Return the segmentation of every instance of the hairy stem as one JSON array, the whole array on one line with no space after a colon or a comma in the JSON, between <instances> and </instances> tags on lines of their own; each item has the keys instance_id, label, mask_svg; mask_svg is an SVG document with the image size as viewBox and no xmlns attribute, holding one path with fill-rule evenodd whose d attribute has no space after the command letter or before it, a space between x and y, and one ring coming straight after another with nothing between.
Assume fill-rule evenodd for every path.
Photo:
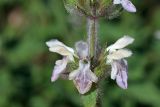
<instances>
[{"instance_id":1,"label":"hairy stem","mask_svg":"<svg viewBox=\"0 0 160 107\"><path fill-rule=\"evenodd\" d=\"M87 19L88 23L88 37L89 51L90 58L94 57L95 59L97 56L97 46L98 48L97 44L98 46L97 39L97 31L98 19L96 18L90 18L90 17Z\"/></svg>"},{"instance_id":2,"label":"hairy stem","mask_svg":"<svg viewBox=\"0 0 160 107\"><path fill-rule=\"evenodd\" d=\"M96 8L94 4L92 7L92 15L91 17L87 17L87 24L88 38L89 52L89 56L90 60L94 61L93 62L92 64L97 61L98 57L98 39L97 35L98 31L98 17L96 15ZM101 107L101 101L98 90L100 89L96 89L92 91L88 94L83 96L82 99L83 97L84 106L87 107ZM91 71L92 69L94 73L94 66L93 68L93 70L91 66ZM91 65L93 66L95 65Z\"/></svg>"}]
</instances>

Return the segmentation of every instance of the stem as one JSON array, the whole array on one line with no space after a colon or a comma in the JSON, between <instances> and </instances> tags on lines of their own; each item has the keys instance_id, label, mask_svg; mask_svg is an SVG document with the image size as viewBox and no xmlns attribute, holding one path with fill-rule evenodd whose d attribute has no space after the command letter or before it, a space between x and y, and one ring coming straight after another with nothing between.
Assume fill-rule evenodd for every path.
<instances>
[{"instance_id":1,"label":"stem","mask_svg":"<svg viewBox=\"0 0 160 107\"><path fill-rule=\"evenodd\" d=\"M96 103L95 107L101 107L102 106L101 103L101 97L99 92L97 92L98 95L96 99Z\"/></svg>"},{"instance_id":2,"label":"stem","mask_svg":"<svg viewBox=\"0 0 160 107\"><path fill-rule=\"evenodd\" d=\"M88 22L87 24L88 38L89 52L88 50L89 54L89 58L92 62L93 61L92 65L93 67L94 66L93 62L94 63L97 61L98 57L98 39L97 39L98 37L97 36L98 17L96 17L96 8L94 4L92 7L92 15L91 17L87 17L87 22ZM101 107L101 99L99 95L100 95L99 90L98 88L96 89L95 90L90 92L89 94L82 96L83 102L85 107ZM91 69L94 73L94 67L93 70L91 66L91 68ZM93 60L92 59L93 57Z\"/></svg>"},{"instance_id":3,"label":"stem","mask_svg":"<svg viewBox=\"0 0 160 107\"><path fill-rule=\"evenodd\" d=\"M91 7L92 8L91 11L92 16L87 17L88 19L87 18L88 24L88 29L87 27L88 31L88 38L89 52L89 57L91 60L94 56L94 60L97 56L97 50L96 52L97 48L97 44L98 46L97 39L97 30L98 18L95 16L97 16L96 13L96 8L95 1L93 0L89 2L91 3Z\"/></svg>"},{"instance_id":4,"label":"stem","mask_svg":"<svg viewBox=\"0 0 160 107\"><path fill-rule=\"evenodd\" d=\"M88 23L88 37L89 51L90 58L94 57L95 59L97 56L97 46L98 48L97 44L98 46L97 39L97 31L98 19L96 18L89 18L87 19Z\"/></svg>"}]
</instances>

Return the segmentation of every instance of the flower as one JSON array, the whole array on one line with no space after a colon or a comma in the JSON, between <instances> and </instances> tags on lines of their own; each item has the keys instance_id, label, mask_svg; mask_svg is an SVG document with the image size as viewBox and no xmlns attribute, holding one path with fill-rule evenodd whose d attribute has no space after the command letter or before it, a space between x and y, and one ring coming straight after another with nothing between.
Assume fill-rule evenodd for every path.
<instances>
[{"instance_id":1,"label":"flower","mask_svg":"<svg viewBox=\"0 0 160 107\"><path fill-rule=\"evenodd\" d=\"M51 79L52 82L57 80L62 73L64 73L67 66L68 62L74 62L74 57L77 57L79 60L79 68L73 71L69 74L69 80L73 80L75 85L79 92L79 93L84 94L89 91L92 85L92 82L96 82L95 83L99 80L98 79L94 73L90 70L90 68L89 53L88 44L86 42L82 41L80 41L75 44L76 50L75 52L72 48L71 48L65 45L61 42L57 40L52 40L47 42L46 41L47 47L48 45L50 51L53 52L55 52L63 56L63 59L59 60L56 61L55 66L53 70L52 76Z\"/></svg>"},{"instance_id":2,"label":"flower","mask_svg":"<svg viewBox=\"0 0 160 107\"><path fill-rule=\"evenodd\" d=\"M114 0L113 3L114 4L121 4L123 8L129 12L136 12L136 8L132 3L131 1L127 0Z\"/></svg>"},{"instance_id":3,"label":"flower","mask_svg":"<svg viewBox=\"0 0 160 107\"><path fill-rule=\"evenodd\" d=\"M74 81L74 83L79 92L79 93L84 94L89 91L92 85L92 82L96 82L95 83L99 80L98 79L94 73L90 70L90 63L84 63L84 62L80 60L79 64L79 68L78 69L74 71L69 74L69 79Z\"/></svg>"},{"instance_id":4,"label":"flower","mask_svg":"<svg viewBox=\"0 0 160 107\"><path fill-rule=\"evenodd\" d=\"M132 54L132 52L131 51L127 49L123 49L123 48L132 43L133 43L134 39L133 38L128 36L125 36L123 37L118 40L113 44L107 47L106 51L110 52L109 53L107 56L107 60L106 62L107 64L111 64L112 69L111 72L111 79L115 80L115 78L117 83L121 88L126 89L127 87L127 78L128 78L127 74L128 70L128 66L127 62L124 58L130 57Z\"/></svg>"},{"instance_id":5,"label":"flower","mask_svg":"<svg viewBox=\"0 0 160 107\"><path fill-rule=\"evenodd\" d=\"M68 62L73 61L74 61L74 56L73 58L74 54L74 50L72 48L68 47L61 42L57 40L51 40L47 42L46 41L47 47L48 45L50 51L53 52L59 53L59 54L63 56L63 59L61 60L56 61L56 64L53 70L52 76L51 79L52 82L57 80L61 73L62 74L65 70Z\"/></svg>"}]
</instances>

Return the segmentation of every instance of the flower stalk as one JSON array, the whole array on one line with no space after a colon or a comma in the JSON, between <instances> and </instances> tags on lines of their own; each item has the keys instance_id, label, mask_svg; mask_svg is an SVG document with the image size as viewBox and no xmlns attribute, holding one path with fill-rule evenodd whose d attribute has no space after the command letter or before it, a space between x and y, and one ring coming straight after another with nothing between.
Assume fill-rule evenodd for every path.
<instances>
[{"instance_id":1,"label":"flower stalk","mask_svg":"<svg viewBox=\"0 0 160 107\"><path fill-rule=\"evenodd\" d=\"M98 45L97 40L97 31L98 19L94 18L89 18L87 19L88 23L88 29L87 27L88 31L88 38L89 52L89 53L91 59L92 57L96 58L97 54L97 50L96 50L98 46L96 45Z\"/></svg>"},{"instance_id":2,"label":"flower stalk","mask_svg":"<svg viewBox=\"0 0 160 107\"><path fill-rule=\"evenodd\" d=\"M87 37L89 38L87 38L89 49L88 47L89 51L88 51L89 53L89 59L93 61L93 63L97 61L98 57L98 35L97 37L98 29L98 18L96 14L96 8L94 4L92 7L92 16L88 17L87 18L87 32L88 30L87 34L88 32ZM91 91L91 92L87 94L83 95L82 94L82 99L84 106L85 107L101 107L101 102L97 86L92 90ZM91 68L91 70L93 66L92 64ZM94 73L94 68L93 71Z\"/></svg>"},{"instance_id":3,"label":"flower stalk","mask_svg":"<svg viewBox=\"0 0 160 107\"><path fill-rule=\"evenodd\" d=\"M96 9L95 5L93 5L91 10L92 16L88 17L87 16L88 25L87 23L88 38L89 52L90 58L93 58L93 56L95 60L97 56L98 41L96 40L98 40L97 35L98 29L97 25L98 27L98 18L96 14Z\"/></svg>"}]
</instances>

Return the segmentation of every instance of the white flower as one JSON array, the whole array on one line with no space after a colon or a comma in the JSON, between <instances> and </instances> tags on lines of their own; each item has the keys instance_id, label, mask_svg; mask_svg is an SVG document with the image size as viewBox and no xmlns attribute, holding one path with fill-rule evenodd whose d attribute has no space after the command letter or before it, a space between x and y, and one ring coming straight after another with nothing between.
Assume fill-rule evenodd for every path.
<instances>
[{"instance_id":1,"label":"white flower","mask_svg":"<svg viewBox=\"0 0 160 107\"><path fill-rule=\"evenodd\" d=\"M131 1L127 0L114 0L113 3L114 4L121 4L123 8L129 12L136 12L136 8L132 3Z\"/></svg>"},{"instance_id":2,"label":"white flower","mask_svg":"<svg viewBox=\"0 0 160 107\"><path fill-rule=\"evenodd\" d=\"M47 47L48 45L50 51L53 52L59 53L59 54L63 56L63 59L61 60L56 61L56 64L53 70L51 80L52 82L57 80L61 73L63 73L65 70L68 62L70 61L74 61L74 56L73 58L74 54L74 50L72 48L68 47L61 42L57 40L51 40L47 42L46 41Z\"/></svg>"},{"instance_id":3,"label":"white flower","mask_svg":"<svg viewBox=\"0 0 160 107\"><path fill-rule=\"evenodd\" d=\"M121 88L126 89L127 87L127 79L128 65L126 60L123 59L129 57L133 54L132 53L130 50L126 49L123 48L132 43L133 43L134 39L133 38L128 36L125 36L123 37L118 40L113 44L109 46L108 46L106 50L107 50L109 54L107 55L107 59L106 63L112 64L111 65L112 68L111 73L111 79L115 80L116 78L117 83Z\"/></svg>"},{"instance_id":4,"label":"white flower","mask_svg":"<svg viewBox=\"0 0 160 107\"><path fill-rule=\"evenodd\" d=\"M84 63L84 62L80 60L79 64L79 68L78 69L74 71L69 74L69 79L74 81L74 83L79 92L79 93L84 94L89 91L92 85L92 82L96 82L95 83L99 80L98 79L94 73L90 70L90 63Z\"/></svg>"}]
</instances>

